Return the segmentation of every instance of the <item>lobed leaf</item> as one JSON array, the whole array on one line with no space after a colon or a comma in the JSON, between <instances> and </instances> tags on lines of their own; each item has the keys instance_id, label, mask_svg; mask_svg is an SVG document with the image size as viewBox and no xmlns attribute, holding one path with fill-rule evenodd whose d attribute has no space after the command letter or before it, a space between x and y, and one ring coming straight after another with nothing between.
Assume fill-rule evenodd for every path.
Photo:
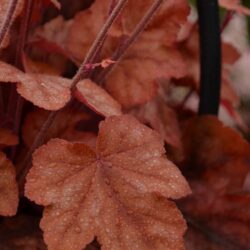
<instances>
[{"instance_id":1,"label":"lobed leaf","mask_svg":"<svg viewBox=\"0 0 250 250\"><path fill-rule=\"evenodd\" d=\"M180 26L185 22L189 12L189 8L187 2L182 0L176 1L167 1L162 4L162 7L151 23L142 34L138 42L130 49L116 68L108 75L105 87L112 96L125 108L130 108L144 103L156 96L157 90L157 79L164 77L168 79L173 77L178 78L183 77L186 73L186 66L181 55L175 46ZM79 13L75 17L68 33L67 47L74 59L81 61L85 56L87 51L105 19L109 10L109 1L102 1L98 0L93 3L90 8ZM150 7L152 1L148 1L138 2L128 1L123 13L114 24L112 29L108 35L105 43L100 54L100 58L109 58L117 47L122 46L123 41L125 36L129 35L132 30L142 17L142 14Z\"/></svg>"},{"instance_id":2,"label":"lobed leaf","mask_svg":"<svg viewBox=\"0 0 250 250\"><path fill-rule=\"evenodd\" d=\"M145 41L141 40L138 42L144 42L143 46L141 45L140 51L138 48L138 43L127 55L128 57L123 59L117 66L108 76L105 86L109 93L126 108L131 108L137 105L143 104L153 99L157 94L158 84L158 80L164 77L167 79L174 77L178 78L184 76L186 72L186 66L180 53L176 50L165 47L162 47L158 45L150 47L151 45L151 41Z\"/></svg>"},{"instance_id":3,"label":"lobed leaf","mask_svg":"<svg viewBox=\"0 0 250 250\"><path fill-rule=\"evenodd\" d=\"M45 240L49 248L55 250L80 250L93 240L95 236L104 249L116 250L125 249L183 249L183 242L182 237L185 230L185 224L174 203L165 198L177 199L184 196L190 192L188 185L175 165L166 159L164 152L163 143L155 132L140 123L131 116L125 115L117 117L110 117L101 123L95 151L81 143L70 143L66 141L57 139L51 140L48 144L41 147L34 153L33 166L28 174L25 190L26 196L38 204L46 206L41 225L44 232Z\"/></svg>"}]
</instances>

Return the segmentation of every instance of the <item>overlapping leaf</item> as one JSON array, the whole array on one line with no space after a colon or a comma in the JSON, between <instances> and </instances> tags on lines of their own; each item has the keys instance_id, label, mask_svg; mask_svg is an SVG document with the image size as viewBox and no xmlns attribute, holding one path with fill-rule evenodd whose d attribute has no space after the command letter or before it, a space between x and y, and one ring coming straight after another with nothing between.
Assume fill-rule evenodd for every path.
<instances>
[{"instance_id":1,"label":"overlapping leaf","mask_svg":"<svg viewBox=\"0 0 250 250\"><path fill-rule=\"evenodd\" d=\"M245 249L245 248L233 243L229 238L227 239L224 238L215 231L208 227L202 223L196 222L198 221L190 219L189 228L185 237L185 244L186 250L202 250L206 249L213 250L234 250Z\"/></svg>"},{"instance_id":2,"label":"overlapping leaf","mask_svg":"<svg viewBox=\"0 0 250 250\"><path fill-rule=\"evenodd\" d=\"M185 214L194 221L194 225L199 224L198 228L203 232L208 232L209 239L216 248L214 249L247 249L250 243L248 236L250 232L249 225L250 214L247 208L250 202L250 196L242 190L244 181L250 169L250 146L238 133L230 128L226 127L214 117L210 116L206 116L198 118L192 120L185 131L184 144L186 146L187 166L186 172L190 177L189 182L194 193L188 198L181 201L181 207Z\"/></svg>"},{"instance_id":3,"label":"overlapping leaf","mask_svg":"<svg viewBox=\"0 0 250 250\"><path fill-rule=\"evenodd\" d=\"M70 99L71 95L69 87L71 82L70 80L65 78L54 76L42 74L31 74L24 73L16 68L4 62L0 62L0 82L6 82L17 83L17 90L20 95L26 99L30 101L37 106L41 107L48 110L57 110L63 107Z\"/></svg>"},{"instance_id":4,"label":"overlapping leaf","mask_svg":"<svg viewBox=\"0 0 250 250\"><path fill-rule=\"evenodd\" d=\"M187 72L187 66L181 54L175 44L177 40L177 36L181 25L186 20L189 10L186 1L166 1L150 25L146 29L136 43L132 46L116 69L108 76L105 86L110 93L126 108L130 108L140 104L143 104L153 99L157 95L158 80L161 78L170 79L174 77L179 78L183 77ZM127 14L133 10L130 14L133 17L125 20L123 27L128 25L129 29L135 26L137 20L141 17L140 13L142 9L146 9L153 3L149 1L138 2L138 8L132 8L132 0L128 6ZM120 84L116 83L120 80Z\"/></svg>"},{"instance_id":5,"label":"overlapping leaf","mask_svg":"<svg viewBox=\"0 0 250 250\"><path fill-rule=\"evenodd\" d=\"M105 89L104 89L100 87L95 83L89 79L86 79L79 82L76 87L75 95L77 99L85 104L91 109L97 113L102 115L106 117L114 115L121 115L122 113L121 109L121 105L108 94Z\"/></svg>"},{"instance_id":6,"label":"overlapping leaf","mask_svg":"<svg viewBox=\"0 0 250 250\"><path fill-rule=\"evenodd\" d=\"M249 194L244 193L220 195L210 188L208 183L204 179L199 182L191 182L191 186L193 191L193 195L181 204L181 209L190 219L191 217L194 226L198 226L199 231L205 236L205 239L199 240L200 236L196 233L193 240L196 244L197 249L202 249L201 247L213 245L214 249L222 250L227 249L233 250L240 249L248 249L250 243L248 235L249 235L249 222L250 216L249 212L250 198ZM192 250L194 248L186 248ZM190 225L192 228L192 223Z\"/></svg>"},{"instance_id":7,"label":"overlapping leaf","mask_svg":"<svg viewBox=\"0 0 250 250\"><path fill-rule=\"evenodd\" d=\"M52 52L64 55L65 56L71 58L70 54L67 50L66 43L69 38L69 30L72 24L72 20L64 20L64 18L60 15L48 22L42 26L38 27L35 31L30 40L30 43L34 43L39 45L39 47L45 49L49 52Z\"/></svg>"},{"instance_id":8,"label":"overlapping leaf","mask_svg":"<svg viewBox=\"0 0 250 250\"><path fill-rule=\"evenodd\" d=\"M224 193L226 192L240 190L243 184L245 178L250 169L250 145L243 139L241 135L232 129L223 125L216 117L210 116L204 116L206 117L193 119L189 124L185 132L184 141L187 164L190 167L195 169L194 173L199 173L208 180L212 188L221 189Z\"/></svg>"},{"instance_id":9,"label":"overlapping leaf","mask_svg":"<svg viewBox=\"0 0 250 250\"><path fill-rule=\"evenodd\" d=\"M164 45L170 46L175 44L180 28L186 21L187 17L189 14L189 6L187 0L170 0L168 1L163 1L162 5L157 13L153 18L149 25L146 27L145 32L149 34L154 34L155 31L157 31L160 40L158 41ZM116 23L112 34L115 35L121 34L124 35L129 35L142 18L144 14L149 9L152 4L152 0L139 1L135 2L131 0L129 0L127 5L126 5L122 14Z\"/></svg>"},{"instance_id":10,"label":"overlapping leaf","mask_svg":"<svg viewBox=\"0 0 250 250\"><path fill-rule=\"evenodd\" d=\"M91 119L90 115L82 111L78 111L71 108L68 108L63 110L58 114L53 123L47 131L44 139L44 143L48 142L51 138L59 138L64 139L70 141L84 142L86 144L90 146L94 146L95 142L96 136L94 132L82 131L77 130L77 126L79 122L87 122ZM46 120L50 112L43 110L35 110L27 115L22 130L23 139L26 145L26 146L30 147L34 141L41 128L43 124Z\"/></svg>"},{"instance_id":11,"label":"overlapping leaf","mask_svg":"<svg viewBox=\"0 0 250 250\"><path fill-rule=\"evenodd\" d=\"M25 54L23 54L22 57L22 62L26 73L37 74L43 74L57 76L62 75L63 71L62 68L64 67L55 67L48 62L45 61L32 59L32 58Z\"/></svg>"},{"instance_id":12,"label":"overlapping leaf","mask_svg":"<svg viewBox=\"0 0 250 250\"><path fill-rule=\"evenodd\" d=\"M127 4L112 26L101 49L97 51L93 64L88 64L91 78L102 83L103 88L86 79L79 82L73 95L91 109L107 119L100 124L98 139L92 131L97 124L73 102L74 109L62 109L43 138L46 143L33 154L33 166L27 177L26 196L45 208L41 224L48 248L52 250L68 250L99 249L90 244L93 240L100 243L102 248L110 250L147 249L183 249L183 236L186 224L172 199L181 198L190 192L188 185L176 167L165 156L163 139L177 150L182 149L181 133L175 112L158 96L161 82L165 84L164 97L168 95L168 85L173 80L199 91L199 57L197 28L189 23L185 35L179 33L189 14L188 0L168 0L163 2L161 7L145 30L105 79L99 79L102 69L116 63L105 58L111 58L116 48L120 48L153 2L152 0L138 1L128 0ZM249 174L250 146L237 132L225 127L214 117L195 118L188 124L183 138L185 157L183 170L187 175L195 194L181 202L180 206L192 226L207 234L205 239L194 232L191 244L187 245L188 250L209 248L219 250L249 249L250 196L241 190ZM78 65L85 57L95 38L117 1L104 0L86 1L82 5L77 1L40 0L34 2L30 25L31 29L39 23L45 23L27 38L27 48L30 58L24 55L22 61L26 73L0 61L0 82L17 83L17 92L37 106L49 110L59 110L71 99L70 80L53 75L74 74L68 64L69 59ZM0 152L0 215L9 216L17 213L18 193L14 167L4 153ZM16 222L17 227L13 226L14 236L1 237L6 231L0 227L0 248L33 250L45 247L37 235L37 229L31 230L32 224ZM230 85L229 68L240 55L231 45L223 43L222 94L222 104L228 104L231 111L240 102ZM26 116L22 131L23 141L29 149L45 120L49 112L40 108ZM75 8L70 7L76 3L82 6L71 21L59 16L46 23L45 9L50 19L49 7L52 3L59 8L61 2L63 16L69 18L68 12L64 7L69 3L69 12L75 13ZM242 6L238 0L219 0L222 7L248 15L250 10ZM0 128L0 148L17 144L18 140L10 131ZM0 27L6 15L10 1L3 1L0 5ZM130 116L122 116L122 110L134 113L140 120L158 131L159 135ZM11 23L21 12L24 0L21 0ZM3 93L9 94L9 86L3 85ZM21 154L18 147L16 163ZM7 44L8 32L3 45ZM26 106L22 118L27 114ZM4 96L3 103L9 101ZM32 16L37 16L35 23ZM91 132L86 128L91 126Z\"/></svg>"},{"instance_id":13,"label":"overlapping leaf","mask_svg":"<svg viewBox=\"0 0 250 250\"><path fill-rule=\"evenodd\" d=\"M183 78L178 81L180 84L184 84L188 85L192 87L196 90L199 90L200 64L200 58L198 33L198 29L196 25L191 29L191 33L187 37L187 39L183 41L179 44L179 48L185 59L188 66L188 72ZM227 100L231 103L233 107L239 103L239 99L237 95L231 85L230 78L230 70L228 69L228 65L231 65L236 62L240 55L234 47L227 43L223 42L222 45L222 57L223 61L222 74L222 84L221 97L226 100Z\"/></svg>"},{"instance_id":14,"label":"overlapping leaf","mask_svg":"<svg viewBox=\"0 0 250 250\"><path fill-rule=\"evenodd\" d=\"M105 0L98 0L89 8L81 12L77 13L73 20L73 23L69 27L67 39L65 41L65 45L68 51L71 53L72 57L79 61L82 61L91 45L106 19L109 11L109 1Z\"/></svg>"},{"instance_id":15,"label":"overlapping leaf","mask_svg":"<svg viewBox=\"0 0 250 250\"><path fill-rule=\"evenodd\" d=\"M144 123L148 124L160 134L164 138L165 142L174 147L179 148L181 147L181 133L178 121L175 113L173 109L172 109L166 104L162 98L158 97L152 101L145 104L141 106L136 109L132 110L132 113L140 120Z\"/></svg>"},{"instance_id":16,"label":"overlapping leaf","mask_svg":"<svg viewBox=\"0 0 250 250\"><path fill-rule=\"evenodd\" d=\"M2 147L9 146L13 146L18 144L18 137L12 133L12 131L8 129L2 128L0 128L0 150Z\"/></svg>"},{"instance_id":17,"label":"overlapping leaf","mask_svg":"<svg viewBox=\"0 0 250 250\"><path fill-rule=\"evenodd\" d=\"M123 107L128 108L144 103L152 99L157 94L157 79L163 77L168 79L172 77L180 78L184 76L186 72L186 65L183 61L182 56L174 45L176 41L180 26L185 21L189 11L186 1L168 1L164 2L161 10L155 18L152 23L141 36L138 42L131 48L117 68L109 74L105 86L114 98L121 103ZM75 17L69 30L67 44L68 51L71 51L72 57L80 61L83 59L106 17L109 10L109 1L102 1L98 0L90 8L79 13ZM132 29L142 17L143 10L147 10L152 3L151 1L138 2L133 8L130 7L136 3L129 1L121 18L115 24L109 35L103 48L101 56L106 58L111 56L115 49L122 43L123 35L128 35L124 29ZM130 15L129 21L124 22L123 17L126 13Z\"/></svg>"},{"instance_id":18,"label":"overlapping leaf","mask_svg":"<svg viewBox=\"0 0 250 250\"><path fill-rule=\"evenodd\" d=\"M126 108L131 108L137 105L146 103L146 102L151 100L157 95L158 81L162 76L168 79L172 77L178 78L184 76L186 72L186 66L179 51L174 48L161 47L160 45L152 46L146 42L143 45L143 40L140 40L140 43L131 49L126 58L123 59L121 63L117 66L115 70L111 72L107 79L105 86L112 96L122 104ZM138 48L139 44L140 44L140 51Z\"/></svg>"},{"instance_id":19,"label":"overlapping leaf","mask_svg":"<svg viewBox=\"0 0 250 250\"><path fill-rule=\"evenodd\" d=\"M185 224L173 202L169 201L164 197L175 199L185 196L189 191L188 185L178 170L164 155L163 143L155 132L140 123L131 116L109 117L101 123L95 151L81 143L70 143L63 140L55 139L43 146L34 153L33 166L28 176L25 191L27 197L39 204L46 206L45 212L40 225L44 231L45 240L51 250L80 250L93 240L95 235L104 249L183 249L182 237L185 230Z\"/></svg>"}]
</instances>

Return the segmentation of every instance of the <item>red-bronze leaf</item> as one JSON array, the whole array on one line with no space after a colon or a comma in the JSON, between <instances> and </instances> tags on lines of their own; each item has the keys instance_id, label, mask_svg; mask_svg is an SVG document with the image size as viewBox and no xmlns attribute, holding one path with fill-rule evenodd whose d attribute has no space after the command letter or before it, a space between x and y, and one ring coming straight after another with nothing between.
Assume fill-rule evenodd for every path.
<instances>
[{"instance_id":1,"label":"red-bronze leaf","mask_svg":"<svg viewBox=\"0 0 250 250\"><path fill-rule=\"evenodd\" d=\"M0 215L5 216L12 216L16 214L18 203L18 189L17 184L15 178L15 172L13 164L7 159L4 153L0 152Z\"/></svg>"},{"instance_id":2,"label":"red-bronze leaf","mask_svg":"<svg viewBox=\"0 0 250 250\"><path fill-rule=\"evenodd\" d=\"M193 194L181 201L180 206L182 210L194 223L209 239L209 246L204 242L206 239L202 239L204 245L213 247L218 250L227 249L233 250L240 249L248 249L250 244L249 236L250 230L249 226L250 214L248 208L250 204L250 198L249 194L243 192L243 185L246 177L250 169L250 146L248 142L243 139L241 135L232 129L223 125L216 117L210 116L204 116L193 119L189 123L184 134L184 142L186 154L186 161L187 167L186 172L190 177L189 182L193 190ZM199 235L196 236L200 239Z\"/></svg>"},{"instance_id":3,"label":"red-bronze leaf","mask_svg":"<svg viewBox=\"0 0 250 250\"><path fill-rule=\"evenodd\" d=\"M247 174L250 168L250 146L248 142L244 140L238 132L226 126L215 117L211 116L204 116L202 117L194 118L189 123L184 134L184 142L187 164L193 169L192 173L201 174L206 181L210 183L211 187L224 193L227 192L234 192L241 189Z\"/></svg>"},{"instance_id":4,"label":"red-bronze leaf","mask_svg":"<svg viewBox=\"0 0 250 250\"><path fill-rule=\"evenodd\" d=\"M69 87L70 87L71 80L64 78L50 75L42 74L31 74L25 73L10 65L4 62L0 62L0 82L6 82L17 83L17 91L21 96L30 101L35 105L48 110L57 110L65 106L70 99L71 95Z\"/></svg>"},{"instance_id":5,"label":"red-bronze leaf","mask_svg":"<svg viewBox=\"0 0 250 250\"><path fill-rule=\"evenodd\" d=\"M55 139L40 148L34 153L33 166L28 175L25 190L26 196L37 203L46 206L41 225L44 232L45 240L49 248L55 250L81 250L96 237L103 248L112 250L123 249L183 249L183 241L182 237L185 230L185 224L174 203L165 198L177 199L184 196L190 192L188 185L175 165L168 160L164 154L163 142L155 132L140 123L133 117L127 115L116 117L110 117L101 123L95 151L81 143L70 143L63 140Z\"/></svg>"},{"instance_id":6,"label":"red-bronze leaf","mask_svg":"<svg viewBox=\"0 0 250 250\"><path fill-rule=\"evenodd\" d=\"M108 94L104 89L100 87L89 79L86 79L81 81L77 84L76 89L75 95L77 99L85 104L91 109L97 113L106 117L114 115L121 115L122 113L121 109L121 105Z\"/></svg>"},{"instance_id":7,"label":"red-bronze leaf","mask_svg":"<svg viewBox=\"0 0 250 250\"><path fill-rule=\"evenodd\" d=\"M12 133L12 131L8 129L2 128L0 128L0 149L6 146L13 146L18 144L18 137Z\"/></svg>"},{"instance_id":8,"label":"red-bronze leaf","mask_svg":"<svg viewBox=\"0 0 250 250\"><path fill-rule=\"evenodd\" d=\"M44 143L48 142L51 138L58 138L76 142L83 142L91 147L95 146L96 135L92 132L81 131L77 130L76 126L77 126L79 122L86 122L91 119L90 115L82 111L77 111L73 109L67 108L59 112L55 119L53 123L47 131L43 141ZM30 147L34 141L41 128L43 124L46 120L49 114L49 111L40 109L28 114L25 120L22 130L23 139L26 146Z\"/></svg>"},{"instance_id":9,"label":"red-bronze leaf","mask_svg":"<svg viewBox=\"0 0 250 250\"><path fill-rule=\"evenodd\" d=\"M162 98L158 97L153 100L131 111L131 113L137 117L141 121L146 124L148 124L160 134L166 143L176 148L181 148L181 133L179 125L176 114L173 109L166 104Z\"/></svg>"}]
</instances>

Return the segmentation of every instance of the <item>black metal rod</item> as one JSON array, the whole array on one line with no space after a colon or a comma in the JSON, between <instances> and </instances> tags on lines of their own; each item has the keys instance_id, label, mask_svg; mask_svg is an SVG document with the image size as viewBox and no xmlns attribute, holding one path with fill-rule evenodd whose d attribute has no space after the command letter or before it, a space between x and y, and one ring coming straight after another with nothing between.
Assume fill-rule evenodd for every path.
<instances>
[{"instance_id":1,"label":"black metal rod","mask_svg":"<svg viewBox=\"0 0 250 250\"><path fill-rule=\"evenodd\" d=\"M200 96L199 111L199 115L210 114L217 115L219 110L220 97L221 81L221 49L220 26L218 0L197 0L197 4L199 19L200 43Z\"/></svg>"}]
</instances>

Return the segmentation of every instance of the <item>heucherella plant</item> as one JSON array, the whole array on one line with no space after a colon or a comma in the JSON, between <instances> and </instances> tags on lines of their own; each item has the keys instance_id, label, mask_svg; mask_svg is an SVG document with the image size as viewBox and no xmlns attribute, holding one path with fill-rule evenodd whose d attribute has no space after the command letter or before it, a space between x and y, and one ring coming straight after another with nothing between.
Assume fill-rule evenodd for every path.
<instances>
[{"instance_id":1,"label":"heucherella plant","mask_svg":"<svg viewBox=\"0 0 250 250\"><path fill-rule=\"evenodd\" d=\"M204 65L213 65L213 50L204 51L203 34L211 31L204 24L201 9L205 7L198 1L199 22L192 14L197 10L186 0L92 0L86 1L70 0L0 0L0 217L0 249L59 250L80 250L85 249L124 250L235 249L249 249L249 201L248 184L250 145L239 132L226 126L214 116L200 108L198 117L188 105L189 100L200 95L200 104L209 96L209 91L204 94ZM246 130L247 125L237 109L241 100L231 85L232 65L242 56L232 44L222 40L220 45L223 51L216 62L220 68L217 73L221 95L207 104L217 103L215 109L222 107L239 127ZM222 28L212 39L218 38L237 13L249 16L250 10L238 1L222 0L218 2L227 12L221 23Z\"/></svg>"}]
</instances>

